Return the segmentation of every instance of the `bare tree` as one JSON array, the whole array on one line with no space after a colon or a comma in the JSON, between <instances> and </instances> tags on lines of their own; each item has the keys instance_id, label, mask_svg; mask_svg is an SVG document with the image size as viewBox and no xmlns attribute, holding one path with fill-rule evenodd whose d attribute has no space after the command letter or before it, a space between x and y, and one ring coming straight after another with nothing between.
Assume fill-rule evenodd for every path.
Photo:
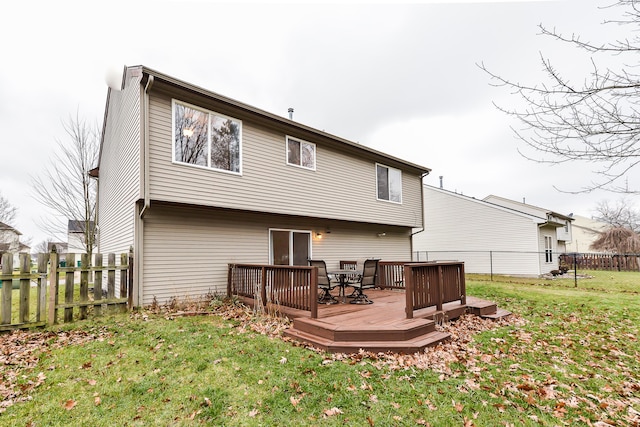
<instances>
[{"instance_id":1,"label":"bare tree","mask_svg":"<svg viewBox=\"0 0 640 427\"><path fill-rule=\"evenodd\" d=\"M57 140L57 150L53 159L41 175L32 178L32 186L37 200L57 213L57 217L44 219L41 225L44 230L51 235L58 236L65 235L62 240L66 240L66 230L70 220L77 221L81 228L83 245L87 254L91 255L95 246L96 228L96 181L89 176L89 172L97 163L99 148L99 134L97 125L90 125L76 114L75 118L71 117L62 123L68 138L64 140Z\"/></svg>"},{"instance_id":2,"label":"bare tree","mask_svg":"<svg viewBox=\"0 0 640 427\"><path fill-rule=\"evenodd\" d=\"M9 225L14 225L17 210L0 192L0 222Z\"/></svg>"},{"instance_id":3,"label":"bare tree","mask_svg":"<svg viewBox=\"0 0 640 427\"><path fill-rule=\"evenodd\" d=\"M48 238L38 243L33 249L33 253L48 253L49 251L49 244L53 242L53 238Z\"/></svg>"},{"instance_id":4,"label":"bare tree","mask_svg":"<svg viewBox=\"0 0 640 427\"><path fill-rule=\"evenodd\" d=\"M640 253L640 235L632 230L622 227L612 227L600 233L599 237L590 245L591 249L619 254L636 254Z\"/></svg>"},{"instance_id":5,"label":"bare tree","mask_svg":"<svg viewBox=\"0 0 640 427\"><path fill-rule=\"evenodd\" d=\"M624 178L640 163L640 119L638 108L640 101L640 76L635 67L640 49L640 35L637 31L640 20L640 6L636 0L617 0L610 8L619 7L624 11L620 20L604 21L606 23L632 26L631 39L617 40L602 44L594 44L582 41L578 35L565 36L540 24L541 34L576 48L589 55L592 64L589 75L581 82L576 84L557 69L548 58L541 54L540 60L547 79L544 83L529 85L507 78L488 70L484 64L478 65L492 78L492 84L505 87L524 101L525 107L521 109L497 108L518 120L524 128L513 132L538 155L531 156L520 152L525 157L541 163L559 163L579 161L597 165L593 182L580 189L572 192L587 192L597 189L623 193L640 193L639 188L630 188ZM601 55L614 56L623 62L629 56L628 66L615 70L603 65Z\"/></svg>"},{"instance_id":6,"label":"bare tree","mask_svg":"<svg viewBox=\"0 0 640 427\"><path fill-rule=\"evenodd\" d=\"M626 228L635 232L640 233L640 213L627 198L621 198L613 204L606 200L598 203L596 210L595 218L600 221L608 224L614 228Z\"/></svg>"}]
</instances>

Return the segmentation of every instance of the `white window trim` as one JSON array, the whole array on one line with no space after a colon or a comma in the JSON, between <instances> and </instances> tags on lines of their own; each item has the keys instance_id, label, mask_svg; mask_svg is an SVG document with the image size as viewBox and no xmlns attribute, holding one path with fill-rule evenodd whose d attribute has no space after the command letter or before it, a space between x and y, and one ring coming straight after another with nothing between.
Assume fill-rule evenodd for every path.
<instances>
[{"instance_id":1,"label":"white window trim","mask_svg":"<svg viewBox=\"0 0 640 427\"><path fill-rule=\"evenodd\" d=\"M317 163L317 146L315 143L309 142L299 138L287 135L286 134L285 143L285 159L286 165L295 167L300 168L306 170L310 170L315 171ZM313 146L314 150L314 158L313 167L307 167L300 164L300 165L289 162L288 150L289 138L300 143L302 148L303 143ZM300 159L302 159L302 153L300 153Z\"/></svg>"},{"instance_id":2,"label":"white window trim","mask_svg":"<svg viewBox=\"0 0 640 427\"><path fill-rule=\"evenodd\" d=\"M375 165L375 169L376 195L376 200L386 202L397 204L402 204L403 197L402 184L403 179L402 170L385 165L386 164L376 163ZM387 199L380 199L378 196L379 192L378 185L378 173L377 175L378 166L399 171L400 173L400 201L396 201Z\"/></svg>"},{"instance_id":3,"label":"white window trim","mask_svg":"<svg viewBox=\"0 0 640 427\"><path fill-rule=\"evenodd\" d=\"M190 167L205 170L226 173L241 176L243 171L243 125L242 120L213 111L182 101L176 99L172 99L172 106L171 110L172 122L172 138L171 143L172 149L171 160L172 164L182 166ZM175 104L179 104L183 106L197 110L210 115L214 115L226 119L230 119L240 124L239 139L239 172L229 170L216 168L209 166L203 166L175 160ZM207 163L210 164L211 160L210 156L211 150L211 132L209 132L207 144Z\"/></svg>"}]
</instances>

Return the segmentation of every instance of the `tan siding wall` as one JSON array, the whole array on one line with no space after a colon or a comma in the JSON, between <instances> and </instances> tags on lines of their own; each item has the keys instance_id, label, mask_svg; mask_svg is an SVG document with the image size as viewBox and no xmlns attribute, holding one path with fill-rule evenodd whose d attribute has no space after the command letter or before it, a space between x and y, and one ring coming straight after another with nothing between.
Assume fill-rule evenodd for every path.
<instances>
[{"instance_id":1,"label":"tan siding wall","mask_svg":"<svg viewBox=\"0 0 640 427\"><path fill-rule=\"evenodd\" d=\"M253 123L246 117L236 117L243 121L242 162L242 176L192 167L172 162L171 97L157 94L151 97L150 147L150 192L152 200L158 200L266 212L417 227L421 226L421 181L419 175L403 172L403 204L397 204L376 200L376 181L375 162L331 149L309 138L301 138L317 145L317 168L313 171L286 165L285 152L285 134L269 130Z\"/></svg>"},{"instance_id":2,"label":"tan siding wall","mask_svg":"<svg viewBox=\"0 0 640 427\"><path fill-rule=\"evenodd\" d=\"M141 171L141 148L140 86L138 77L128 78L125 89L118 91L111 90L100 163L98 224L99 228L99 251L103 253L113 252L117 253L128 252L130 246L134 244L135 201L141 197L140 177Z\"/></svg>"},{"instance_id":3,"label":"tan siding wall","mask_svg":"<svg viewBox=\"0 0 640 427\"><path fill-rule=\"evenodd\" d=\"M539 275L538 250L538 228L532 219L494 207L486 203L425 186L425 231L414 236L414 251L442 252L429 257L429 259L457 259L465 262L465 271L475 273L489 273L491 269L491 260L489 250L502 252L493 256L493 271L502 274L529 275Z\"/></svg>"},{"instance_id":4,"label":"tan siding wall","mask_svg":"<svg viewBox=\"0 0 640 427\"><path fill-rule=\"evenodd\" d=\"M269 260L269 228L305 230L323 233L323 239L312 238L312 257L326 260L330 268L337 268L339 260L360 259L374 257L386 260L410 260L410 230L399 227L388 227L384 230L377 226L362 224L352 224L329 221L320 225L313 220L272 215L241 212L232 212L216 209L168 206L153 203L145 216L144 259L144 281L141 302L145 306L156 298L160 303L172 298L195 297L209 293L226 294L227 268L229 263L258 263L267 264ZM387 232L385 237L376 236L381 231ZM327 226L331 232L327 234Z\"/></svg>"}]
</instances>

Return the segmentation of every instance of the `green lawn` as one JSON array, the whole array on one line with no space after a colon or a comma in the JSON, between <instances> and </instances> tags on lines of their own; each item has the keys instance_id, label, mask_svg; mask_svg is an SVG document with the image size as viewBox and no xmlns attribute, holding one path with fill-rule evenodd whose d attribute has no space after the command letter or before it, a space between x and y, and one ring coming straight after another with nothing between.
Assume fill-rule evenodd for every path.
<instances>
[{"instance_id":1,"label":"green lawn","mask_svg":"<svg viewBox=\"0 0 640 427\"><path fill-rule=\"evenodd\" d=\"M53 329L60 334L49 337L34 368L0 365L0 381L15 376L20 397L31 399L13 404L0 413L1 426L132 426L141 425L183 426L200 425L227 426L397 426L473 426L640 425L640 346L638 340L640 321L640 273L593 273L595 279L580 279L577 289L569 279L549 281L497 278L492 283L484 277L470 276L467 281L468 294L497 301L499 306L516 313L511 322L416 356L389 357L367 354L350 357L318 353L263 332L273 331L279 324L267 319L246 319L242 310L224 305L210 308L211 315L185 317L148 313L107 317ZM95 337L80 344L67 344L62 340L71 330Z\"/></svg>"}]
</instances>

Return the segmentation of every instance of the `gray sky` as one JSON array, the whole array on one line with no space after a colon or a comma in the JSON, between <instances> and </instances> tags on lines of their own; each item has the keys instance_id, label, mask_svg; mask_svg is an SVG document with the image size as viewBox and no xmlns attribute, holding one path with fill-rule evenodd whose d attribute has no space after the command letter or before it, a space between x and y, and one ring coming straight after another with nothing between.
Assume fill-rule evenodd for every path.
<instances>
[{"instance_id":1,"label":"gray sky","mask_svg":"<svg viewBox=\"0 0 640 427\"><path fill-rule=\"evenodd\" d=\"M543 79L539 57L540 51L577 78L588 76L589 62L573 49L538 35L539 22L567 34L580 33L585 41L608 42L618 28L600 24L611 12L597 9L612 2L606 0L421 2L400 5L362 2L304 4L222 3L206 1L144 1L74 2L62 1L12 2L4 6L0 37L3 57L0 69L0 126L4 131L1 143L0 191L19 211L16 227L36 244L48 236L38 227L39 218L48 214L31 194L30 178L49 163L58 139L66 137L60 121L76 114L101 124L107 94L106 71L119 70L125 65L144 65L177 78L285 117L288 107L295 107L294 120L433 169L425 182L437 186L442 175L445 188L478 198L494 194L562 212L590 216L598 201L618 198L606 193L574 195L557 192L554 185L573 191L589 184L592 165L565 165L552 167L527 161L516 152L522 147L509 129L514 123L492 105L492 101L507 107L516 105L517 99L506 91L489 85L489 77L475 65L483 61L491 70L524 83L537 83Z\"/></svg>"}]
</instances>

